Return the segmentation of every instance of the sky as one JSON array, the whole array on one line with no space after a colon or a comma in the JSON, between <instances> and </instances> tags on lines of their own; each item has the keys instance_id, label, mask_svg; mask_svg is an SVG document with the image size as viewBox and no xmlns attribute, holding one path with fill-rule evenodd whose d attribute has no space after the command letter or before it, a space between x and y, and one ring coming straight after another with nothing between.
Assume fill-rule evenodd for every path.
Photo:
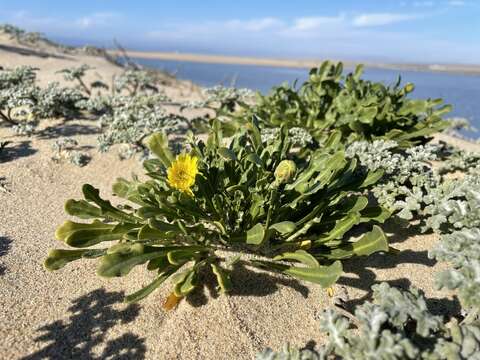
<instances>
[{"instance_id":1,"label":"sky","mask_svg":"<svg viewBox=\"0 0 480 360\"><path fill-rule=\"evenodd\" d=\"M480 0L335 0L297 0L293 1L269 0L216 1L212 0L149 0L0 0L0 23L10 23L31 31L39 31L53 39L74 45L90 44L112 48L113 38L129 49L168 51L284 58L328 58L354 60L391 62L480 64Z\"/></svg>"}]
</instances>

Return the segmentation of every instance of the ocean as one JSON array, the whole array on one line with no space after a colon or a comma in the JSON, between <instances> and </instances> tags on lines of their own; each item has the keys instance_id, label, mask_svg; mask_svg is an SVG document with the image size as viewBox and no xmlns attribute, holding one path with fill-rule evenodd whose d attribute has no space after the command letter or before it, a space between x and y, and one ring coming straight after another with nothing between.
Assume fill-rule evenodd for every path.
<instances>
[{"instance_id":1,"label":"ocean","mask_svg":"<svg viewBox=\"0 0 480 360\"><path fill-rule=\"evenodd\" d=\"M180 61L161 60L134 58L134 60L143 66L160 69L173 74L180 79L189 80L201 86L208 87L216 85L232 86L260 91L265 94L274 86L287 82L293 84L295 80L300 83L308 78L308 69L272 67L266 66L204 63ZM453 105L453 110L449 116L462 117L468 119L474 127L480 129L480 76L474 75L414 71L375 69L366 68L364 72L364 78L389 84L396 82L399 75L402 79L402 83L410 82L415 84L415 90L411 96L417 98L443 98L445 103ZM468 131L464 130L462 135L476 139L480 138L480 132Z\"/></svg>"}]
</instances>

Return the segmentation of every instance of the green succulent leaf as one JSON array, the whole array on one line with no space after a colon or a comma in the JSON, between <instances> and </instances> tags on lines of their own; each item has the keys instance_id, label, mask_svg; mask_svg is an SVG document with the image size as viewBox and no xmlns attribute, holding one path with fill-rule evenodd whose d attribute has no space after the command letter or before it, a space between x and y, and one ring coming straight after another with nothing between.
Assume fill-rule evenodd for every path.
<instances>
[{"instance_id":1,"label":"green succulent leaf","mask_svg":"<svg viewBox=\"0 0 480 360\"><path fill-rule=\"evenodd\" d=\"M118 277L127 275L135 266L156 258L164 256L165 252L165 249L146 246L137 243L129 246L128 253L124 248L124 252L117 252L110 254L104 255L101 259L99 266L97 269L97 275L104 277Z\"/></svg>"},{"instance_id":2,"label":"green succulent leaf","mask_svg":"<svg viewBox=\"0 0 480 360\"><path fill-rule=\"evenodd\" d=\"M89 249L83 250L74 250L53 249L49 253L47 258L44 263L45 268L50 271L58 270L62 268L70 262L83 258L93 258L101 256L105 253L105 249L97 249L93 250Z\"/></svg>"},{"instance_id":3,"label":"green succulent leaf","mask_svg":"<svg viewBox=\"0 0 480 360\"><path fill-rule=\"evenodd\" d=\"M126 296L125 299L125 303L134 303L139 301L146 297L150 294L166 281L174 272L178 270L178 267L171 266L167 271L161 273L149 284L136 292Z\"/></svg>"},{"instance_id":4,"label":"green succulent leaf","mask_svg":"<svg viewBox=\"0 0 480 360\"><path fill-rule=\"evenodd\" d=\"M294 222L288 221L285 221L281 222L270 225L269 229L274 230L281 234L282 235L288 235L288 234L293 232L296 228L296 224Z\"/></svg>"},{"instance_id":5,"label":"green succulent leaf","mask_svg":"<svg viewBox=\"0 0 480 360\"><path fill-rule=\"evenodd\" d=\"M336 260L349 258L353 256L367 256L379 251L387 252L389 249L387 238L381 228L377 226L374 226L372 231L362 236L358 241L345 244L337 248L333 249L328 253L319 253L319 257Z\"/></svg>"},{"instance_id":6,"label":"green succulent leaf","mask_svg":"<svg viewBox=\"0 0 480 360\"><path fill-rule=\"evenodd\" d=\"M147 140L147 145L150 151L154 153L162 163L165 168L170 167L171 163L174 159L172 152L168 149L168 140L166 135L158 132L151 135Z\"/></svg>"},{"instance_id":7,"label":"green succulent leaf","mask_svg":"<svg viewBox=\"0 0 480 360\"><path fill-rule=\"evenodd\" d=\"M311 282L318 284L325 288L330 286L334 284L342 274L343 269L342 265L340 261L336 261L330 265L326 266L310 267L290 267L282 271L286 274L301 280Z\"/></svg>"},{"instance_id":8,"label":"green succulent leaf","mask_svg":"<svg viewBox=\"0 0 480 360\"><path fill-rule=\"evenodd\" d=\"M257 224L254 226L246 232L246 238L245 242L248 244L255 245L260 245L263 241L265 237L265 230L262 224Z\"/></svg>"},{"instance_id":9,"label":"green succulent leaf","mask_svg":"<svg viewBox=\"0 0 480 360\"><path fill-rule=\"evenodd\" d=\"M228 272L220 266L216 264L212 263L209 265L211 265L212 271L216 277L218 285L219 285L221 293L225 294L229 292L232 286L230 276Z\"/></svg>"},{"instance_id":10,"label":"green succulent leaf","mask_svg":"<svg viewBox=\"0 0 480 360\"><path fill-rule=\"evenodd\" d=\"M298 250L294 252L285 253L278 255L273 258L275 260L292 260L297 261L302 263L308 267L316 267L320 266L320 265L316 259L310 254L306 251L304 250Z\"/></svg>"}]
</instances>

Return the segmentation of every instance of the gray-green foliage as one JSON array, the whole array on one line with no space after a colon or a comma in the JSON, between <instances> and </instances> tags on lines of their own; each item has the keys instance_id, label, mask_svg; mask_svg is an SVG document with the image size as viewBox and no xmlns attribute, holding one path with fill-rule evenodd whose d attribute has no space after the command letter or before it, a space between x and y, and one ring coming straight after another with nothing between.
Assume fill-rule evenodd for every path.
<instances>
[{"instance_id":1,"label":"gray-green foliage","mask_svg":"<svg viewBox=\"0 0 480 360\"><path fill-rule=\"evenodd\" d=\"M153 133L159 131L174 135L181 138L187 130L197 131L208 130L208 120L204 117L185 117L183 110L188 109L197 109L214 110L220 113L223 107L242 100L250 92L233 89L218 87L203 90L206 97L204 101L179 103L174 102L165 95L162 91L155 87L150 72L129 69L122 76L116 77L116 91L126 91L131 95L127 96L118 94L93 97L82 103L83 108L93 114L100 114L99 123L103 133L99 136L99 147L101 151L105 151L115 144L123 144L127 146L122 149L121 157L127 157L146 150L143 140ZM177 111L172 111L173 106Z\"/></svg>"},{"instance_id":2,"label":"gray-green foliage","mask_svg":"<svg viewBox=\"0 0 480 360\"><path fill-rule=\"evenodd\" d=\"M381 169L385 171L385 177L371 189L373 193L381 204L392 211L398 212L399 217L409 220L416 215L421 215L424 208L430 200L429 193L438 186L441 180L439 175L435 173L428 162L436 159L436 147L430 145L413 147L406 150L398 149L397 144L392 141L377 140L372 142L355 142L346 148L346 156L358 156L361 164L369 170L376 170Z\"/></svg>"},{"instance_id":3,"label":"gray-green foliage","mask_svg":"<svg viewBox=\"0 0 480 360\"><path fill-rule=\"evenodd\" d=\"M325 358L316 351L314 351L307 349L299 349L293 346L287 344L278 352L275 351L269 348L260 353L256 354L255 360L319 360Z\"/></svg>"},{"instance_id":4,"label":"gray-green foliage","mask_svg":"<svg viewBox=\"0 0 480 360\"><path fill-rule=\"evenodd\" d=\"M127 92L128 94L133 96L139 93L146 93L151 92L156 93L159 91L158 86L158 80L155 75L153 71L139 69L127 68L123 73L115 77L113 87L114 87L114 91L118 93Z\"/></svg>"},{"instance_id":5,"label":"gray-green foliage","mask_svg":"<svg viewBox=\"0 0 480 360\"><path fill-rule=\"evenodd\" d=\"M480 323L476 320L460 323L454 318L445 324L443 317L432 314L428 309L426 301L423 295L418 289L412 288L408 291L404 291L391 287L386 282L372 286L373 294L373 300L358 306L355 311L355 323L335 310L330 309L325 311L320 318L320 328L329 335L326 344L319 348L317 352L305 351L305 358L319 360L339 358L347 360L390 360L415 359L440 360L480 359ZM279 353L278 359L302 359L302 351L289 348ZM277 359L270 350L256 356L258 360Z\"/></svg>"},{"instance_id":6,"label":"gray-green foliage","mask_svg":"<svg viewBox=\"0 0 480 360\"><path fill-rule=\"evenodd\" d=\"M476 169L480 169L480 152L474 152L466 151L454 148L442 162L441 166L438 171L441 175L458 171L463 172L470 172Z\"/></svg>"},{"instance_id":7,"label":"gray-green foliage","mask_svg":"<svg viewBox=\"0 0 480 360\"><path fill-rule=\"evenodd\" d=\"M474 317L480 314L480 282L480 229L478 228L466 228L447 234L442 235L440 240L436 246L429 253L430 256L440 261L447 261L453 268L440 273L437 277L437 286L440 288L446 288L452 290L457 290L457 294L463 305Z\"/></svg>"},{"instance_id":8,"label":"gray-green foliage","mask_svg":"<svg viewBox=\"0 0 480 360\"><path fill-rule=\"evenodd\" d=\"M476 172L457 179L447 179L429 192L427 199L429 204L424 210L424 215L426 218L426 228L430 228L436 231L444 232L448 232L454 229L480 227L480 176Z\"/></svg>"},{"instance_id":9,"label":"gray-green foliage","mask_svg":"<svg viewBox=\"0 0 480 360\"><path fill-rule=\"evenodd\" d=\"M169 100L163 93L149 94L141 93L131 96L116 95L98 99L104 102L100 105L94 101L91 105L92 107L99 106L104 106L102 110L103 114L99 119L99 125L102 129L102 133L98 138L100 151L107 151L113 144L126 144L131 151L130 154L145 150L144 139L155 132L161 131L171 134L179 134L186 131L190 126L190 121L184 116L172 113L166 110L163 104Z\"/></svg>"},{"instance_id":10,"label":"gray-green foliage","mask_svg":"<svg viewBox=\"0 0 480 360\"><path fill-rule=\"evenodd\" d=\"M289 136L294 146L303 147L310 146L314 144L314 139L306 129L302 128L294 128L296 127L288 129ZM279 128L265 128L261 130L262 141L267 142L272 140L277 137L280 130Z\"/></svg>"},{"instance_id":11,"label":"gray-green foliage","mask_svg":"<svg viewBox=\"0 0 480 360\"><path fill-rule=\"evenodd\" d=\"M86 165L90 160L90 156L86 153L78 150L79 144L75 139L71 138L63 138L55 141L52 145L53 154L51 159L56 162L60 162L65 160L73 164L81 167Z\"/></svg>"},{"instance_id":12,"label":"gray-green foliage","mask_svg":"<svg viewBox=\"0 0 480 360\"><path fill-rule=\"evenodd\" d=\"M78 89L85 92L89 97L94 89L108 89L108 87L103 81L97 80L93 82L88 87L84 80L84 75L85 77L87 71L95 69L85 64L84 64L77 67L73 67L60 70L58 73L62 73L64 77L65 81L74 82L78 82Z\"/></svg>"},{"instance_id":13,"label":"gray-green foliage","mask_svg":"<svg viewBox=\"0 0 480 360\"><path fill-rule=\"evenodd\" d=\"M70 118L79 115L80 110L76 104L85 99L81 92L75 89L66 87L62 87L57 83L50 83L44 88L39 87L36 83L36 69L28 66L22 66L12 69L7 69L0 71L0 121L14 127L17 132L24 133L32 132L40 119L49 118Z\"/></svg>"},{"instance_id":14,"label":"gray-green foliage","mask_svg":"<svg viewBox=\"0 0 480 360\"><path fill-rule=\"evenodd\" d=\"M193 109L198 108L210 108L214 110L218 110L220 109L228 111L234 111L237 105L241 104L245 104L252 101L254 98L255 94L252 90L244 88L236 88L217 85L210 88L206 88L202 90L203 99L202 100L186 102L183 106L185 108L189 108Z\"/></svg>"},{"instance_id":15,"label":"gray-green foliage","mask_svg":"<svg viewBox=\"0 0 480 360\"><path fill-rule=\"evenodd\" d=\"M169 174L185 155L175 158L169 149L165 135L154 134L147 143L158 158L143 163L151 180L145 181L119 179L113 188L116 195L134 204L117 207L100 197L98 190L89 184L83 186L84 200L69 200L65 208L69 215L91 220L88 224L66 221L56 232L57 239L75 250L56 249L50 252L45 264L49 270L58 270L69 262L83 258L100 257L97 274L107 277L127 275L134 266L147 263L147 269L158 273L152 283L126 299L136 301L146 296L172 276L175 296L186 296L197 286L201 286L200 275L204 271L213 273L222 292L228 292L231 286L230 274L232 258L248 266L277 272L326 287L334 283L342 273L342 260L358 256L366 256L374 252L389 250L385 235L375 223L383 222L390 214L356 192L378 180L383 172L359 172L357 159L347 159L343 151L332 153L319 150L309 162L296 164L291 159L291 145L287 129L283 129L274 140L267 143L262 142L258 127L253 123L233 138L229 145L225 148L220 122L215 122L207 142L190 140L191 155L198 159L198 173L190 190L179 188ZM104 245L100 248L90 248L94 245Z\"/></svg>"}]
</instances>

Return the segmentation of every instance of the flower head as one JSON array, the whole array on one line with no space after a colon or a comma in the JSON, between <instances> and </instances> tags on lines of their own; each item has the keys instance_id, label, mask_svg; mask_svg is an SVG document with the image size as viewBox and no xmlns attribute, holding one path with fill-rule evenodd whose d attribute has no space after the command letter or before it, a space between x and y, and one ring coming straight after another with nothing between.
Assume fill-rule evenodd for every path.
<instances>
[{"instance_id":1,"label":"flower head","mask_svg":"<svg viewBox=\"0 0 480 360\"><path fill-rule=\"evenodd\" d=\"M198 158L194 156L190 156L189 154L179 154L168 169L167 172L167 176L168 184L172 187L193 196L191 188L195 183L195 179L198 172L197 161L198 163Z\"/></svg>"},{"instance_id":2,"label":"flower head","mask_svg":"<svg viewBox=\"0 0 480 360\"><path fill-rule=\"evenodd\" d=\"M278 185L290 182L294 177L296 173L296 163L291 160L282 160L276 168L274 172L275 178L275 183L278 187Z\"/></svg>"}]
</instances>

